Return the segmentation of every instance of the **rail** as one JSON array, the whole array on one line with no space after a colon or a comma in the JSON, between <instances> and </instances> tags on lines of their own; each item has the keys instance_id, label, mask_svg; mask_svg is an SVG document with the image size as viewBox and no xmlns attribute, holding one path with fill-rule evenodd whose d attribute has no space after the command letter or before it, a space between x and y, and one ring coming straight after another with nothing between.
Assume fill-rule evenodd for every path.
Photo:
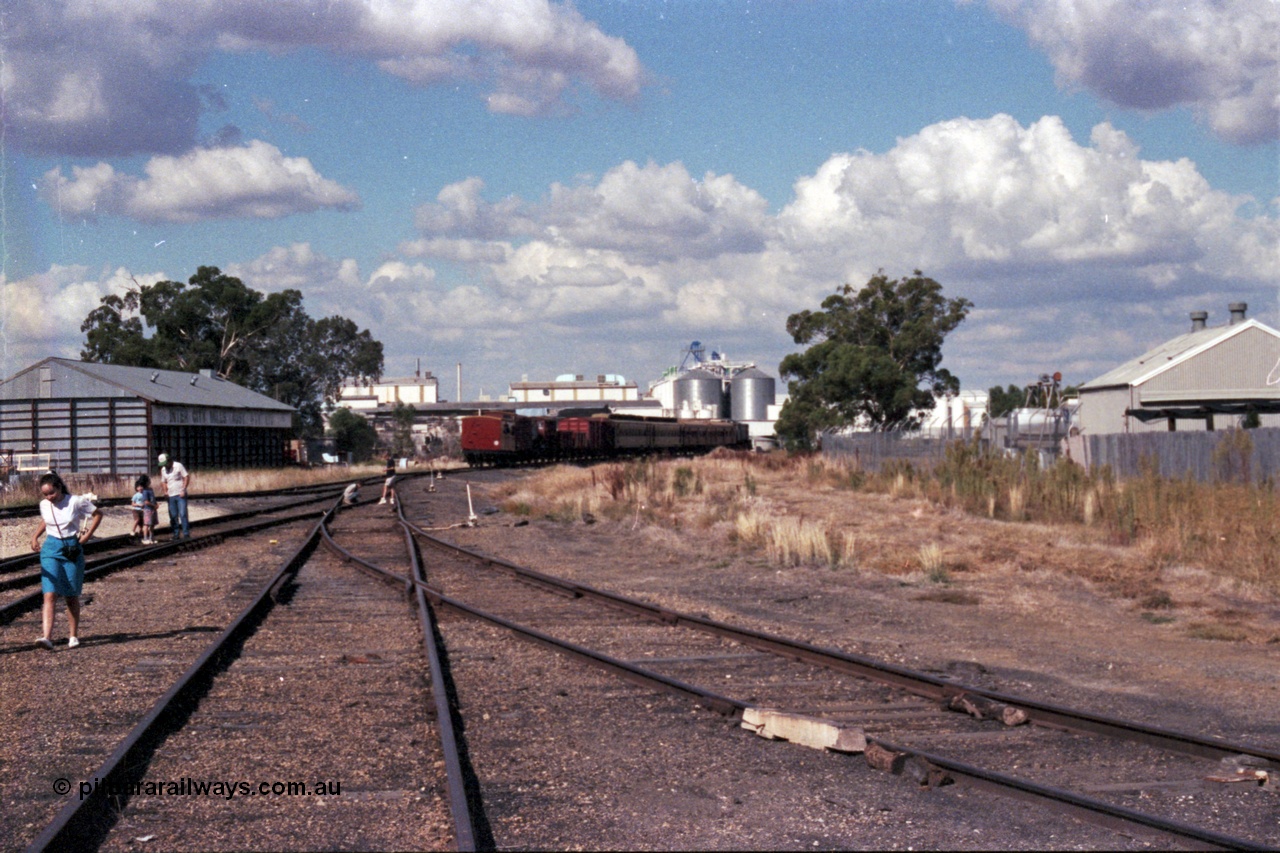
<instances>
[{"instance_id":1,"label":"rail","mask_svg":"<svg viewBox=\"0 0 1280 853\"><path fill-rule=\"evenodd\" d=\"M84 849L96 847L114 822L107 790L124 790L145 767L148 757L166 736L180 727L213 677L227 662L234 647L248 637L275 604L281 589L298 571L317 547L323 522L337 510L336 506L327 511L316 524L303 542L240 614L156 702L145 716L92 776L100 782L84 798L67 804L31 843L29 853L48 850Z\"/></svg>"}]
</instances>

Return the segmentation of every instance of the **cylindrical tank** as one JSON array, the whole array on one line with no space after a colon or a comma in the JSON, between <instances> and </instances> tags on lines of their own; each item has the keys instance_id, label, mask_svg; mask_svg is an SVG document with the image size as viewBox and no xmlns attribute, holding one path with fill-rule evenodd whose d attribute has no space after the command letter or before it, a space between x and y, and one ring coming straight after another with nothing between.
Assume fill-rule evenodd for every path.
<instances>
[{"instance_id":1,"label":"cylindrical tank","mask_svg":"<svg viewBox=\"0 0 1280 853\"><path fill-rule=\"evenodd\" d=\"M1024 435L1028 436L1043 435L1051 436L1064 433L1070 425L1070 413L1066 408L1058 409L1036 409L1022 408L1011 411L1008 416L1009 432L1011 436Z\"/></svg>"},{"instance_id":2,"label":"cylindrical tank","mask_svg":"<svg viewBox=\"0 0 1280 853\"><path fill-rule=\"evenodd\" d=\"M775 380L757 368L748 368L735 375L731 380L730 399L731 419L738 422L751 421L765 421L768 416L767 407L775 402Z\"/></svg>"},{"instance_id":3,"label":"cylindrical tank","mask_svg":"<svg viewBox=\"0 0 1280 853\"><path fill-rule=\"evenodd\" d=\"M724 399L723 384L721 378L712 372L701 369L694 369L677 378L674 383L674 406L678 417L711 417L718 418L724 416Z\"/></svg>"}]
</instances>

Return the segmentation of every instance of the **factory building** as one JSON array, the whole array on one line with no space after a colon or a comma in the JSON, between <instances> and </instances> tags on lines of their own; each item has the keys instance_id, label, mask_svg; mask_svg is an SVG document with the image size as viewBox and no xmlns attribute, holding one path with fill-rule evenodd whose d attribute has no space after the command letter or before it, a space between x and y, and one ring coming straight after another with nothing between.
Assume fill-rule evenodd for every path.
<instances>
[{"instance_id":1,"label":"factory building","mask_svg":"<svg viewBox=\"0 0 1280 853\"><path fill-rule=\"evenodd\" d=\"M12 467L49 468L68 473L105 473L131 475L154 469L157 454L165 451L192 469L221 469L280 466L287 462L294 410L289 406L218 377L210 371L191 373L48 358L0 382L0 461Z\"/></svg>"},{"instance_id":2,"label":"factory building","mask_svg":"<svg viewBox=\"0 0 1280 853\"><path fill-rule=\"evenodd\" d=\"M383 406L393 406L398 403L410 405L438 403L438 379L429 372L423 373L420 369L412 377L384 378L375 382L360 384L350 382L341 388L338 406L357 411L371 410Z\"/></svg>"},{"instance_id":3,"label":"factory building","mask_svg":"<svg viewBox=\"0 0 1280 853\"><path fill-rule=\"evenodd\" d=\"M933 409L923 415L918 433L922 437L967 441L977 432L981 432L987 423L988 391L961 391L961 392L935 397Z\"/></svg>"},{"instance_id":4,"label":"factory building","mask_svg":"<svg viewBox=\"0 0 1280 853\"><path fill-rule=\"evenodd\" d=\"M617 374L601 374L589 379L583 375L562 374L553 381L531 382L525 377L522 381L509 383L508 401L518 403L526 403L532 406L569 403L578 404L584 403L619 402L635 401L639 399L638 385Z\"/></svg>"},{"instance_id":5,"label":"factory building","mask_svg":"<svg viewBox=\"0 0 1280 853\"><path fill-rule=\"evenodd\" d=\"M1280 332L1246 316L1246 303L1232 303L1228 308L1230 319L1226 325L1208 326L1208 311L1191 311L1191 330L1080 386L1079 427L1084 434L1214 430L1239 425L1245 416L1256 413L1262 426L1280 426Z\"/></svg>"}]
</instances>

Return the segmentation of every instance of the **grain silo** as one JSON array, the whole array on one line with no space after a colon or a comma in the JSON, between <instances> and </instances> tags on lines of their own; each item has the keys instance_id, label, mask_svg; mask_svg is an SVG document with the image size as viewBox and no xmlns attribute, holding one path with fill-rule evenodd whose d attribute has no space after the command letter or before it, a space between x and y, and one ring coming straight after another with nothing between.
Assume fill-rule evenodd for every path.
<instances>
[{"instance_id":1,"label":"grain silo","mask_svg":"<svg viewBox=\"0 0 1280 853\"><path fill-rule=\"evenodd\" d=\"M674 406L677 417L723 418L725 413L724 386L723 380L717 375L706 369L699 368L686 372L674 381Z\"/></svg>"},{"instance_id":2,"label":"grain silo","mask_svg":"<svg viewBox=\"0 0 1280 853\"><path fill-rule=\"evenodd\" d=\"M741 371L733 376L730 382L730 407L732 420L740 422L757 421L765 421L768 417L768 407L775 402L775 380L759 369L753 367Z\"/></svg>"}]
</instances>

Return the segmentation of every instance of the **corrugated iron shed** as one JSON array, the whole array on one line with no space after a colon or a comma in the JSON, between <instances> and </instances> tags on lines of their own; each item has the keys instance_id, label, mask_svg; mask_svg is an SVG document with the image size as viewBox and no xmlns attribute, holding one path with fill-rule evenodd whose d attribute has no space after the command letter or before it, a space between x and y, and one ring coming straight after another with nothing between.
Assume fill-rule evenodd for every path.
<instances>
[{"instance_id":1,"label":"corrugated iron shed","mask_svg":"<svg viewBox=\"0 0 1280 853\"><path fill-rule=\"evenodd\" d=\"M166 450L190 467L238 468L275 466L285 463L294 410L285 404L208 373L191 373L47 358L0 383L0 453L7 458L28 455L47 457L52 468L70 472L140 473L153 467L156 453Z\"/></svg>"},{"instance_id":2,"label":"corrugated iron shed","mask_svg":"<svg viewBox=\"0 0 1280 853\"><path fill-rule=\"evenodd\" d=\"M1280 410L1280 333L1255 319L1237 321L1225 326L1200 328L1193 315L1194 328L1081 385L1080 426L1087 433L1106 433L1178 428L1178 422L1186 422L1182 428L1209 429L1226 425L1227 419L1254 413L1272 420Z\"/></svg>"}]
</instances>

